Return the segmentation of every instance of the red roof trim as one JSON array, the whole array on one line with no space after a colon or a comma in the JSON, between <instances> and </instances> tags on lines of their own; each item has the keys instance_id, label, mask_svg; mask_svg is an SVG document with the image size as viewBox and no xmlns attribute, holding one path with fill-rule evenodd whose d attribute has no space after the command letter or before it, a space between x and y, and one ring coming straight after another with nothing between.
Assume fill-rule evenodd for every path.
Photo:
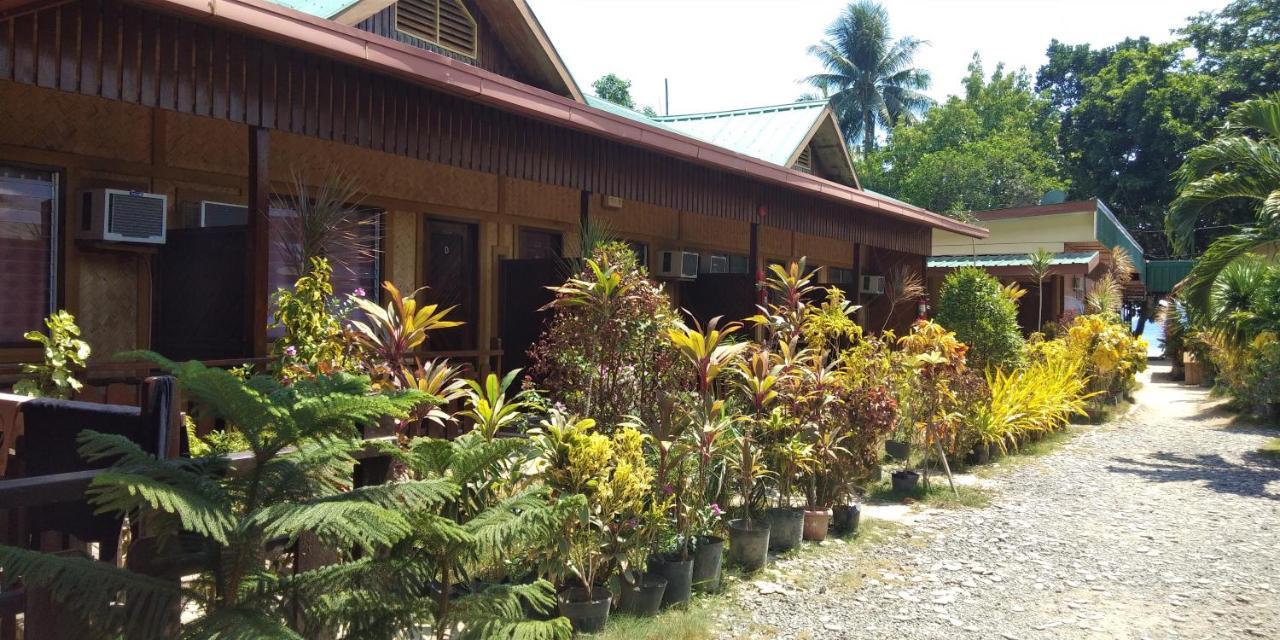
<instances>
[{"instance_id":1,"label":"red roof trim","mask_svg":"<svg viewBox=\"0 0 1280 640\"><path fill-rule=\"evenodd\" d=\"M135 4L170 10L219 22L292 46L353 62L489 105L721 169L732 171L771 183L817 194L827 199L877 211L896 219L943 229L978 239L988 236L988 230L938 215L920 208L886 200L794 170L789 170L692 138L582 105L572 100L440 55L351 27L315 17L259 0L132 0Z\"/></svg>"}]
</instances>

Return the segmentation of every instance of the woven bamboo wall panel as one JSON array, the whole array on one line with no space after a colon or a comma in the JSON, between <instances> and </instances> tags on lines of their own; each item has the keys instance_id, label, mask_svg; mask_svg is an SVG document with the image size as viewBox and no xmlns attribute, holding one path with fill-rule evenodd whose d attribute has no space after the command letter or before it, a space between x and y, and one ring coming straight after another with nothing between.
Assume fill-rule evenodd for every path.
<instances>
[{"instance_id":1,"label":"woven bamboo wall panel","mask_svg":"<svg viewBox=\"0 0 1280 640\"><path fill-rule=\"evenodd\" d=\"M502 191L500 199L501 214L552 221L558 224L578 225L580 217L580 196L578 191L570 188L543 184L522 180L509 179L501 181L499 187Z\"/></svg>"},{"instance_id":2,"label":"woven bamboo wall panel","mask_svg":"<svg viewBox=\"0 0 1280 640\"><path fill-rule=\"evenodd\" d=\"M796 233L794 239L796 256L808 256L810 265L828 265L848 268L852 266L853 252L849 244L838 240L808 234Z\"/></svg>"},{"instance_id":3,"label":"woven bamboo wall panel","mask_svg":"<svg viewBox=\"0 0 1280 640\"><path fill-rule=\"evenodd\" d=\"M720 247L742 253L749 251L750 241L750 227L748 223L729 220L687 212L682 212L680 241L702 245Z\"/></svg>"},{"instance_id":4,"label":"woven bamboo wall panel","mask_svg":"<svg viewBox=\"0 0 1280 640\"><path fill-rule=\"evenodd\" d=\"M79 278L80 301L77 319L81 325L84 337L93 347L95 356L101 358L118 352L138 348L136 337L139 319L138 283L141 278L138 254L123 252L86 252L80 254L80 267L77 272Z\"/></svg>"},{"instance_id":5,"label":"woven bamboo wall panel","mask_svg":"<svg viewBox=\"0 0 1280 640\"><path fill-rule=\"evenodd\" d=\"M767 226L921 254L930 252L929 228L901 222L722 171L499 110L318 55L273 44L247 34L146 11L114 0L79 0L0 20L0 79L262 127L467 170L583 190L747 223L762 205L768 210Z\"/></svg>"},{"instance_id":6,"label":"woven bamboo wall panel","mask_svg":"<svg viewBox=\"0 0 1280 640\"><path fill-rule=\"evenodd\" d=\"M0 143L40 149L59 150L82 155L109 157L131 162L148 162L151 151L151 135L148 109L101 99L87 100L78 96L54 91L33 91L21 85L0 81Z\"/></svg>"}]
</instances>

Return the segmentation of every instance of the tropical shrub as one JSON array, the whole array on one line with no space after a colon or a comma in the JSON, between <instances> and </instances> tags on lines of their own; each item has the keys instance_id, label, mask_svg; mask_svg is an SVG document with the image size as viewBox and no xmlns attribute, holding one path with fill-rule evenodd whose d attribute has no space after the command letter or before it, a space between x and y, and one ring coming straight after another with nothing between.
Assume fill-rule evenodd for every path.
<instances>
[{"instance_id":1,"label":"tropical shrub","mask_svg":"<svg viewBox=\"0 0 1280 640\"><path fill-rule=\"evenodd\" d=\"M936 322L956 334L956 338L970 347L968 358L970 366L980 370L990 367L1009 369L1022 365L1024 341L1018 325L1016 302L1002 287L998 280L983 270L975 267L962 267L949 274L945 279L939 294Z\"/></svg>"},{"instance_id":2,"label":"tropical shrub","mask_svg":"<svg viewBox=\"0 0 1280 640\"><path fill-rule=\"evenodd\" d=\"M1065 425L1073 415L1085 415L1086 400L1092 395L1088 391L1088 379L1079 360L1071 355L1061 340L1035 344L1030 350L1032 354L1026 367L1007 372L1000 370L988 371L986 376L989 398L971 407L965 421L974 431L980 443L994 446L1002 452L1017 446L1020 441L1031 434L1056 430Z\"/></svg>"},{"instance_id":3,"label":"tropical shrub","mask_svg":"<svg viewBox=\"0 0 1280 640\"><path fill-rule=\"evenodd\" d=\"M343 317L338 309L339 301L335 298L331 281L332 269L327 259L320 257L310 258L309 270L297 280L293 290L279 289L272 298L276 313L272 328L283 329L283 335L273 343L272 350L279 363L279 375L286 379L291 379L354 369L357 363L343 324Z\"/></svg>"},{"instance_id":4,"label":"tropical shrub","mask_svg":"<svg viewBox=\"0 0 1280 640\"><path fill-rule=\"evenodd\" d=\"M965 395L957 389L973 377L967 366L968 346L958 340L956 334L931 321L923 320L915 323L908 334L898 340L902 351L902 362L897 385L902 429L926 451L944 453L940 460L948 470L945 452L956 452L960 447L962 416L961 409L967 404ZM926 466L925 480L927 485L928 475Z\"/></svg>"},{"instance_id":5,"label":"tropical shrub","mask_svg":"<svg viewBox=\"0 0 1280 640\"><path fill-rule=\"evenodd\" d=\"M49 555L23 549L0 547L5 580L46 587L63 608L87 615L105 633L150 638L171 637L177 610L190 613L180 626L185 637L303 637L332 622L343 606L326 596L358 591L363 584L385 578L385 569L371 560L435 521L422 515L446 503L458 489L443 477L356 488L350 486L356 453L364 448L358 429L387 415L400 416L426 400L417 393L369 394L369 379L340 373L322 374L286 386L271 377L255 376L242 381L226 371L191 362L180 365L148 354L158 366L176 375L186 396L233 425L248 443L252 462L243 473L230 473L228 460L219 456L160 461L123 436L84 432L80 438L82 455L91 461L115 461L109 470L95 477L87 492L88 501L103 512L128 516L133 522L145 522L162 555L156 563L198 563L198 579L186 585L146 576L84 558ZM298 554L295 543L305 537L334 552L336 565L291 571ZM366 605L392 607L401 603L387 597L365 601ZM285 540L284 551L269 551L268 540ZM105 602L123 602L125 606L100 608Z\"/></svg>"},{"instance_id":6,"label":"tropical shrub","mask_svg":"<svg viewBox=\"0 0 1280 640\"><path fill-rule=\"evenodd\" d=\"M585 508L579 517L568 519L562 533L559 557L547 567L566 587L571 579L589 590L603 585L614 571L626 567L635 557L625 541L647 514L654 478L645 458L643 447L644 436L634 428L624 427L615 430L611 436L596 432L594 420L577 418L554 410L541 427L531 432L543 480L556 497L583 496Z\"/></svg>"},{"instance_id":7,"label":"tropical shrub","mask_svg":"<svg viewBox=\"0 0 1280 640\"><path fill-rule=\"evenodd\" d=\"M554 312L539 342L530 349L530 384L545 390L551 401L561 403L569 413L593 417L604 431L609 431L626 421L627 416L637 416L644 424L651 424L659 418L662 393L681 387L675 379L677 354L666 334L678 325L678 318L661 286L650 281L625 243L608 243L596 248L580 272L555 289L555 299L547 306Z\"/></svg>"},{"instance_id":8,"label":"tropical shrub","mask_svg":"<svg viewBox=\"0 0 1280 640\"><path fill-rule=\"evenodd\" d=\"M24 338L41 346L43 350L43 362L39 364L23 364L21 372L23 377L14 386L14 393L34 397L48 397L70 399L84 386L76 376L84 369L91 350L89 344L80 338L81 332L73 315L62 309L44 319L49 335L36 331L25 332Z\"/></svg>"},{"instance_id":9,"label":"tropical shrub","mask_svg":"<svg viewBox=\"0 0 1280 640\"><path fill-rule=\"evenodd\" d=\"M1082 363L1082 369L1091 381L1090 390L1101 392L1107 399L1114 400L1132 392L1136 384L1136 374L1145 370L1147 363L1147 346L1145 340L1132 335L1127 326L1112 314L1101 313L1077 316L1064 337L1066 349Z\"/></svg>"},{"instance_id":10,"label":"tropical shrub","mask_svg":"<svg viewBox=\"0 0 1280 640\"><path fill-rule=\"evenodd\" d=\"M433 304L419 306L415 296L423 289L416 290L405 296L389 281L382 284L388 301L384 308L372 300L357 296L349 296L352 302L365 318L350 320L351 336L357 346L366 371L377 380L396 388L408 388L415 371L408 366L408 359L427 342L430 332L460 326L462 322L446 319L454 307L443 309Z\"/></svg>"}]
</instances>

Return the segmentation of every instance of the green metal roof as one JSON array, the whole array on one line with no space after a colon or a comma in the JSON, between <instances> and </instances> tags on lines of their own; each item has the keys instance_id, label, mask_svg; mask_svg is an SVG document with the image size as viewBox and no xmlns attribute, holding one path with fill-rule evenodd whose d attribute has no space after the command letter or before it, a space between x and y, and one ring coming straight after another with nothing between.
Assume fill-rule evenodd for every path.
<instances>
[{"instance_id":1,"label":"green metal roof","mask_svg":"<svg viewBox=\"0 0 1280 640\"><path fill-rule=\"evenodd\" d=\"M1149 293L1167 293L1172 291L1174 286L1188 275L1195 261L1189 260L1153 260L1147 261L1145 267L1146 275L1145 282Z\"/></svg>"},{"instance_id":2,"label":"green metal roof","mask_svg":"<svg viewBox=\"0 0 1280 640\"><path fill-rule=\"evenodd\" d=\"M975 266L981 268L1030 266L1030 257L1026 254L988 254L972 256L964 255L927 257L927 266L931 268L958 268L966 266ZM1098 256L1098 252L1066 252L1056 254L1050 263L1055 266L1089 264Z\"/></svg>"},{"instance_id":3,"label":"green metal roof","mask_svg":"<svg viewBox=\"0 0 1280 640\"><path fill-rule=\"evenodd\" d=\"M827 104L826 100L819 100L764 107L695 114L660 116L652 120L692 136L746 155L784 166L804 141L807 135L814 127Z\"/></svg>"},{"instance_id":4,"label":"green metal roof","mask_svg":"<svg viewBox=\"0 0 1280 640\"><path fill-rule=\"evenodd\" d=\"M632 120L684 135L689 135L684 132L656 121L640 112L625 107L591 94L583 94L588 105Z\"/></svg>"},{"instance_id":5,"label":"green metal roof","mask_svg":"<svg viewBox=\"0 0 1280 640\"><path fill-rule=\"evenodd\" d=\"M267 0L268 2L311 15L327 19L356 3L358 0Z\"/></svg>"},{"instance_id":6,"label":"green metal roof","mask_svg":"<svg viewBox=\"0 0 1280 640\"><path fill-rule=\"evenodd\" d=\"M1098 198L1095 219L1095 237L1097 241L1107 247L1121 246L1128 252L1141 281L1147 283L1146 270L1146 262L1144 258L1144 250L1104 203Z\"/></svg>"}]
</instances>

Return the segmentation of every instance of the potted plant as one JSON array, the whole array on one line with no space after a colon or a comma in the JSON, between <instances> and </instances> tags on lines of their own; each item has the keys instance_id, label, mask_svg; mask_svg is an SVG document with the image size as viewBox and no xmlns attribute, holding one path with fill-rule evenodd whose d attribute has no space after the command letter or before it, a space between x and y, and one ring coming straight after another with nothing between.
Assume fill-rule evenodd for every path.
<instances>
[{"instance_id":1,"label":"potted plant","mask_svg":"<svg viewBox=\"0 0 1280 640\"><path fill-rule=\"evenodd\" d=\"M791 420L776 411L771 414L770 430L787 430L790 434L773 447L773 456L777 470L776 476L777 504L766 511L766 516L771 528L769 547L771 551L787 551L798 545L803 536L804 508L793 507L794 483L800 473L808 464L812 455L812 445L806 442L800 433L794 431Z\"/></svg>"},{"instance_id":2,"label":"potted plant","mask_svg":"<svg viewBox=\"0 0 1280 640\"><path fill-rule=\"evenodd\" d=\"M648 617L658 614L668 583L665 577L646 570L647 556L656 535L662 528L669 506L669 501L658 500L655 496L650 496L644 511L618 522L613 533L615 552L618 559L618 609L633 616Z\"/></svg>"},{"instance_id":3,"label":"potted plant","mask_svg":"<svg viewBox=\"0 0 1280 640\"><path fill-rule=\"evenodd\" d=\"M669 330L669 339L692 373L694 397L691 402L685 404L682 418L690 424L683 431L695 464L691 491L697 503L690 506L691 524L700 530L693 540L695 560L691 578L700 590L709 591L718 590L723 552L723 539L710 533L722 514L719 506L712 502L712 481L715 469L723 466L723 455L733 421L723 400L717 397L717 381L748 347L749 343L727 343L726 339L741 329L742 324L734 322L719 327L720 317L711 319L704 328L695 320L692 326L683 325Z\"/></svg>"},{"instance_id":4,"label":"potted plant","mask_svg":"<svg viewBox=\"0 0 1280 640\"><path fill-rule=\"evenodd\" d=\"M778 397L775 387L783 367L774 363L771 353L759 347L737 362L738 390L747 399L753 413L738 423L737 438L737 454L734 458L742 517L729 522L731 560L748 572L758 570L766 564L771 527L767 521L753 519L752 513L756 498L756 478L765 472L757 442L757 434L766 413Z\"/></svg>"},{"instance_id":5,"label":"potted plant","mask_svg":"<svg viewBox=\"0 0 1280 640\"><path fill-rule=\"evenodd\" d=\"M821 541L825 539L832 515L831 508L844 493L842 471L849 463L849 450L844 446L849 437L843 425L839 424L838 417L832 412L815 423L811 432L812 439L810 460L805 468L806 492L806 508L804 517L803 538L810 541Z\"/></svg>"},{"instance_id":6,"label":"potted plant","mask_svg":"<svg viewBox=\"0 0 1280 640\"><path fill-rule=\"evenodd\" d=\"M553 410L541 427L530 432L539 456L538 462L543 480L556 496L584 496L586 506L578 518L568 521L561 545L562 566L551 568L565 587L559 594L560 611L579 632L598 632L606 625L613 595L605 585L611 572L619 565L618 534L629 527L628 521L643 510L653 480L643 452L644 435L628 425L617 429L611 437L594 432L594 420L581 419Z\"/></svg>"}]
</instances>

